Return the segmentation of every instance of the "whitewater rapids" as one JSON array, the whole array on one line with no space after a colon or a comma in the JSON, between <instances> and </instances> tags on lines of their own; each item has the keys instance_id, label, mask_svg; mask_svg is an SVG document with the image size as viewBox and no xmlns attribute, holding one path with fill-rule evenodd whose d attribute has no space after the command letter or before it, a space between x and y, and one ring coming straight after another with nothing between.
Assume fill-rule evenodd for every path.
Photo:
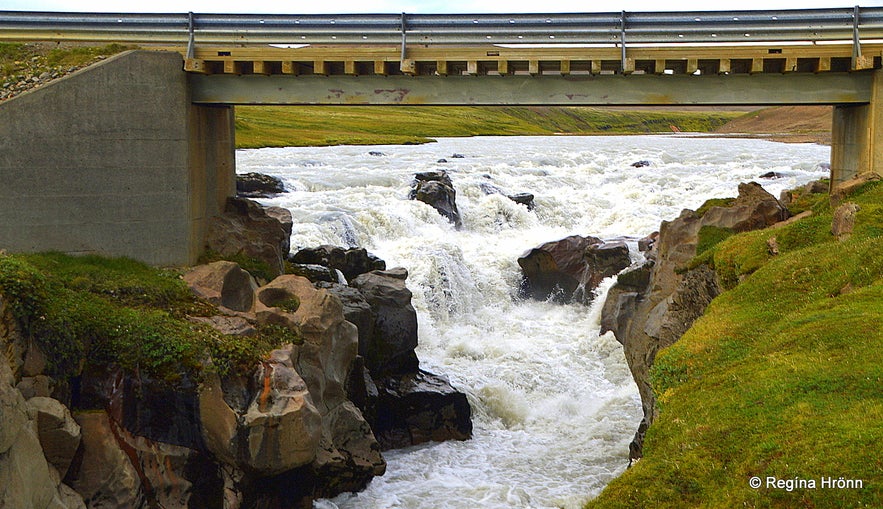
<instances>
[{"instance_id":1,"label":"whitewater rapids","mask_svg":"<svg viewBox=\"0 0 883 509\"><path fill-rule=\"evenodd\" d=\"M389 469L363 492L315 502L316 509L447 509L578 508L627 467L628 445L641 418L640 402L619 344L610 333L599 336L600 305L613 279L604 280L592 307L525 301L515 298L521 274L516 259L528 248L573 234L628 239L636 261L635 240L658 229L660 221L676 218L683 208L696 208L709 198L735 196L738 183L755 180L773 194L828 175L829 147L810 144L783 144L759 140L663 136L598 137L489 137L446 139L420 146L356 146L238 150L237 172L256 171L281 178L289 192L261 202L290 209L294 218L293 249L327 244L364 247L387 261L388 267L405 266L419 322L418 356L424 369L450 377L453 385L467 394L473 409L474 437L471 441L424 445L385 453ZM428 205L407 199L414 173L445 169L453 179L464 228L457 230ZM534 212L504 196L522 191L536 195ZM769 171L781 176L773 181L757 178ZM638 160L651 163L638 169L630 165Z\"/></svg>"}]
</instances>

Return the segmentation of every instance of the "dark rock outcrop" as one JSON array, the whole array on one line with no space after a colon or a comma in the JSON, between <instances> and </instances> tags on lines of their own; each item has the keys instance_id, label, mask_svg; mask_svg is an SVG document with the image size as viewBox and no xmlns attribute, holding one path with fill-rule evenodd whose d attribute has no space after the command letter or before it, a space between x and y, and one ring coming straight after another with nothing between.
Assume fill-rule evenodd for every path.
<instances>
[{"instance_id":1,"label":"dark rock outcrop","mask_svg":"<svg viewBox=\"0 0 883 509\"><path fill-rule=\"evenodd\" d=\"M456 193L449 175L444 171L437 171L416 173L409 197L430 205L450 221L459 229L462 225L462 220L456 202Z\"/></svg>"},{"instance_id":2,"label":"dark rock outcrop","mask_svg":"<svg viewBox=\"0 0 883 509\"><path fill-rule=\"evenodd\" d=\"M316 248L305 248L298 251L289 257L289 261L298 264L307 264L320 265L341 271L348 282L361 274L375 270L386 270L386 263L382 260L371 254L364 248L346 248L328 245L323 245Z\"/></svg>"},{"instance_id":3,"label":"dark rock outcrop","mask_svg":"<svg viewBox=\"0 0 883 509\"><path fill-rule=\"evenodd\" d=\"M522 287L522 294L535 299L544 300L551 298L556 301L567 302L574 300L587 303L593 299L592 291L603 278L614 275L631 264L627 247L623 242L606 243L597 237L585 237L574 235L560 240L546 243L527 251L517 260L524 276Z\"/></svg>"},{"instance_id":4,"label":"dark rock outcrop","mask_svg":"<svg viewBox=\"0 0 883 509\"><path fill-rule=\"evenodd\" d=\"M706 266L687 271L682 270L695 255L700 229L708 226L740 232L767 227L788 218L788 212L780 202L756 183L739 185L739 196L728 206L711 207L701 216L690 210L684 210L678 219L662 222L657 242L652 242L644 265L620 275L617 282L610 290L602 312L602 332L613 331L618 341L623 344L627 362L638 387L645 417L630 448L632 460L641 457L644 433L655 417L655 399L649 378L649 370L659 350L677 341L703 312L712 299L720 292L714 271Z\"/></svg>"},{"instance_id":5,"label":"dark rock outcrop","mask_svg":"<svg viewBox=\"0 0 883 509\"><path fill-rule=\"evenodd\" d=\"M442 377L421 370L403 374L383 377L377 385L376 401L369 400L368 404L376 418L373 427L376 436L383 450L410 446L430 441L463 440L470 438L472 433L471 410L465 395L453 389L448 381Z\"/></svg>"},{"instance_id":6,"label":"dark rock outcrop","mask_svg":"<svg viewBox=\"0 0 883 509\"><path fill-rule=\"evenodd\" d=\"M254 172L236 175L236 190L238 196L246 198L267 198L286 191L282 180L276 177Z\"/></svg>"},{"instance_id":7,"label":"dark rock outcrop","mask_svg":"<svg viewBox=\"0 0 883 509\"><path fill-rule=\"evenodd\" d=\"M519 204L524 205L531 211L535 209L534 198L535 198L533 194L525 192L520 192L522 193L518 193L507 195L506 196L513 201Z\"/></svg>"}]
</instances>

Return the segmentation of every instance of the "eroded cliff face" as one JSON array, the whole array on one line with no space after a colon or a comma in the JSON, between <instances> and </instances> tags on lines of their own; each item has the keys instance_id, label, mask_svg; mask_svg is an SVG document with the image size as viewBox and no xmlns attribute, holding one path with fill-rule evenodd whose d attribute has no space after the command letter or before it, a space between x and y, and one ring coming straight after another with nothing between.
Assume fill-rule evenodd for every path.
<instances>
[{"instance_id":1,"label":"eroded cliff face","mask_svg":"<svg viewBox=\"0 0 883 509\"><path fill-rule=\"evenodd\" d=\"M646 253L646 263L620 275L617 282L610 290L602 312L602 332L613 331L618 341L623 344L626 358L641 397L644 417L630 448L630 458L634 461L642 456L643 438L647 428L653 422L656 410L654 393L650 381L650 370L658 351L677 341L703 313L712 300L721 291L713 270L706 265L701 265L691 270L686 270L688 264L696 255L702 229L706 227L737 233L766 227L786 219L788 215L787 209L774 197L754 182L739 185L739 196L727 205L710 207L701 215L691 210L684 210L676 220L662 222L658 238Z\"/></svg>"}]
</instances>

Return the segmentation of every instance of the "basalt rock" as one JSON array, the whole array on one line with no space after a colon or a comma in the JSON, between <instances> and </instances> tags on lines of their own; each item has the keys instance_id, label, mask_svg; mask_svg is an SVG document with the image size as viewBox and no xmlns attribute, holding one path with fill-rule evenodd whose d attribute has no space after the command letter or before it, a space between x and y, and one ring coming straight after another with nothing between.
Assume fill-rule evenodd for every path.
<instances>
[{"instance_id":1,"label":"basalt rock","mask_svg":"<svg viewBox=\"0 0 883 509\"><path fill-rule=\"evenodd\" d=\"M590 302L593 297L593 291L603 278L614 275L631 264L627 246L621 242L606 243L595 237L584 237L574 235L557 241L549 242L528 251L518 258L518 262L524 276L522 287L522 294L538 300L552 299L561 302Z\"/></svg>"},{"instance_id":2,"label":"basalt rock","mask_svg":"<svg viewBox=\"0 0 883 509\"><path fill-rule=\"evenodd\" d=\"M373 326L368 333L364 346L360 348L360 353L365 359L367 367L375 378L388 373L398 373L416 371L419 362L414 351L417 345L417 319L416 312L411 303L412 294L406 286L407 270L400 268L383 271L374 271L361 275L352 281L352 286L359 290L370 307L373 317Z\"/></svg>"},{"instance_id":3,"label":"basalt rock","mask_svg":"<svg viewBox=\"0 0 883 509\"><path fill-rule=\"evenodd\" d=\"M430 205L450 221L459 229L462 225L462 220L456 202L456 192L449 176L443 171L416 173L409 197Z\"/></svg>"},{"instance_id":4,"label":"basalt rock","mask_svg":"<svg viewBox=\"0 0 883 509\"><path fill-rule=\"evenodd\" d=\"M241 174L236 175L236 188L238 196L248 198L267 198L286 191L282 180L277 177L254 172Z\"/></svg>"},{"instance_id":5,"label":"basalt rock","mask_svg":"<svg viewBox=\"0 0 883 509\"><path fill-rule=\"evenodd\" d=\"M338 270L343 274L347 281L351 281L359 275L374 270L386 270L386 265L384 261L369 253L363 248L346 248L328 245L323 245L316 248L305 248L298 251L289 257L289 261L296 264L308 264L319 265ZM338 282L336 276L332 282Z\"/></svg>"},{"instance_id":6,"label":"basalt rock","mask_svg":"<svg viewBox=\"0 0 883 509\"><path fill-rule=\"evenodd\" d=\"M400 448L431 441L458 440L470 439L472 433L471 410L465 395L453 389L448 381L444 378L422 370L417 371L400 375L386 376L377 381L378 395L375 402L369 401L368 405L373 407L377 419L373 426L378 440L384 449Z\"/></svg>"},{"instance_id":7,"label":"basalt rock","mask_svg":"<svg viewBox=\"0 0 883 509\"><path fill-rule=\"evenodd\" d=\"M683 270L695 255L700 229L705 226L728 229L739 232L767 227L788 218L788 213L784 206L756 183L739 185L739 196L728 206L711 207L701 216L690 210L684 210L678 218L672 221L663 221L658 238L646 256L649 261L642 266L622 274L608 293L608 299L602 311L602 331L613 331L618 341L623 344L627 361L640 393L644 414L644 420L630 449L632 460L641 457L644 433L655 417L655 397L650 383L649 372L658 351L678 340L697 318L702 315L710 302L720 292L714 271L704 265L689 271Z\"/></svg>"},{"instance_id":8,"label":"basalt rock","mask_svg":"<svg viewBox=\"0 0 883 509\"><path fill-rule=\"evenodd\" d=\"M184 280L195 294L217 306L221 306L234 311L250 311L254 304L254 294L257 287L253 277L236 263L227 261L220 261L194 267L184 275Z\"/></svg>"}]
</instances>

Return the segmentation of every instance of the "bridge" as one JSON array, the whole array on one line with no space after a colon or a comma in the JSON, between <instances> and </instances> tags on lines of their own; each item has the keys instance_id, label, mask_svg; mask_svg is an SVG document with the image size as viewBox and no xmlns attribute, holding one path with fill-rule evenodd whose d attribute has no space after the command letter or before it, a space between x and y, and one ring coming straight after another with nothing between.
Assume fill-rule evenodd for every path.
<instances>
[{"instance_id":1,"label":"bridge","mask_svg":"<svg viewBox=\"0 0 883 509\"><path fill-rule=\"evenodd\" d=\"M0 218L0 247L16 251L58 250L126 255L160 265L190 264L201 254L205 228L235 190L234 107L241 104L490 105L834 105L831 175L834 184L864 173L883 172L883 110L877 106L883 97L883 8L640 13L428 15L409 14L345 15L103 14L0 11L0 41L121 42L138 44L144 49L123 54L0 104Z\"/></svg>"}]
</instances>

